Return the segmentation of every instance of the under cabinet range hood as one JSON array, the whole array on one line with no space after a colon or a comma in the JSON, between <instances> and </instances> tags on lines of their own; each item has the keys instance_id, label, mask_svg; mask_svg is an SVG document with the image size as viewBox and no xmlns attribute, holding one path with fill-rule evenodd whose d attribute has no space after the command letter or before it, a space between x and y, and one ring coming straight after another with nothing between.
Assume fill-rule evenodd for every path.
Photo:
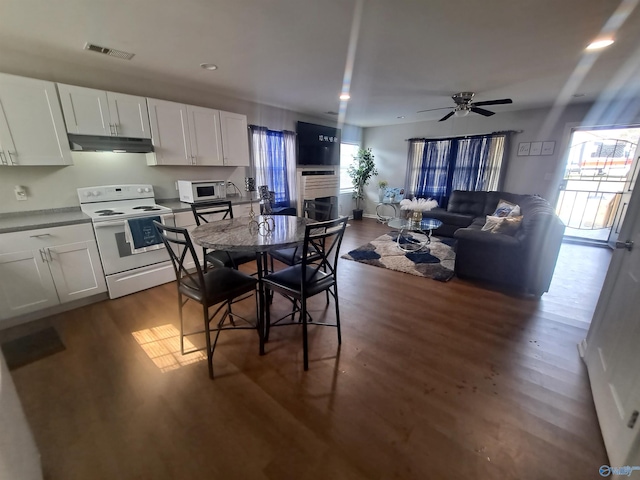
<instances>
[{"instance_id":1,"label":"under cabinet range hood","mask_svg":"<svg viewBox=\"0 0 640 480\"><path fill-rule=\"evenodd\" d=\"M81 151L92 152L98 152L102 151L106 152L129 153L146 153L153 152L153 145L151 139L110 136L100 136L86 135L68 134L69 141L71 150L77 152Z\"/></svg>"}]
</instances>

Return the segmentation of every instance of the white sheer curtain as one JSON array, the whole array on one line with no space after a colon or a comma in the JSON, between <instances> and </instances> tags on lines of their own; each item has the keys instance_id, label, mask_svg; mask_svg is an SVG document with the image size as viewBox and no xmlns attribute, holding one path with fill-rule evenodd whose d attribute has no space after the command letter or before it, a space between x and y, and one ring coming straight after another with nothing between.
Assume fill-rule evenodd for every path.
<instances>
[{"instance_id":1,"label":"white sheer curtain","mask_svg":"<svg viewBox=\"0 0 640 480\"><path fill-rule=\"evenodd\" d=\"M267 129L263 127L252 126L251 127L251 135L252 147L251 151L252 161L254 167L256 180L256 186L268 184L267 176L268 166Z\"/></svg>"},{"instance_id":2,"label":"white sheer curtain","mask_svg":"<svg viewBox=\"0 0 640 480\"><path fill-rule=\"evenodd\" d=\"M296 133L289 131L283 131L284 139L285 155L287 170L287 181L289 188L289 193L290 197L289 199L290 207L294 207L297 211L297 169L296 171L297 162Z\"/></svg>"}]
</instances>

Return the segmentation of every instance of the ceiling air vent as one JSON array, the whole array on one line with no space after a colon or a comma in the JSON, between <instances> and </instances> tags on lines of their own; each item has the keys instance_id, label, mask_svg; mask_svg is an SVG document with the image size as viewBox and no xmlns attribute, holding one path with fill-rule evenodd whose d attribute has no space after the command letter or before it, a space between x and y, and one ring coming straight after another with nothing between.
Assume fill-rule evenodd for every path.
<instances>
[{"instance_id":1,"label":"ceiling air vent","mask_svg":"<svg viewBox=\"0 0 640 480\"><path fill-rule=\"evenodd\" d=\"M130 60L136 54L129 53L114 49L103 47L88 43L86 43L84 49L87 50L107 55L126 60Z\"/></svg>"}]
</instances>

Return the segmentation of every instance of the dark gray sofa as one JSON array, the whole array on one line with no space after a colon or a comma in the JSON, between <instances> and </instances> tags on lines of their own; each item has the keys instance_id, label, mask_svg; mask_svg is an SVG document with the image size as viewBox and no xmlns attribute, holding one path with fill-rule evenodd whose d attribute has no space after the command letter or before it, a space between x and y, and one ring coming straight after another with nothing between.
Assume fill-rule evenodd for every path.
<instances>
[{"instance_id":1,"label":"dark gray sofa","mask_svg":"<svg viewBox=\"0 0 640 480\"><path fill-rule=\"evenodd\" d=\"M449 236L457 239L455 271L458 277L478 280L511 290L540 297L544 292L548 291L564 233L565 226L555 213L553 207L544 199L538 196L513 194L507 192L463 191L457 190L452 193L447 208L436 208L428 212L424 216L441 220L444 224L433 233L438 236ZM492 215L501 199L517 204L521 207L522 222L520 227L513 236L481 230L485 223L487 215Z\"/></svg>"}]
</instances>

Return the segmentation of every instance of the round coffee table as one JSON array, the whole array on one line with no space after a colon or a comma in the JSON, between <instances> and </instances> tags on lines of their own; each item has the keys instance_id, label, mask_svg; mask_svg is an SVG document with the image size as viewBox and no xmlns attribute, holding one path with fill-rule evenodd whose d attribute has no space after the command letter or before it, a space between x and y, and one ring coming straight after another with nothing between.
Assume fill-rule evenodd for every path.
<instances>
[{"instance_id":1,"label":"round coffee table","mask_svg":"<svg viewBox=\"0 0 640 480\"><path fill-rule=\"evenodd\" d=\"M431 218L423 218L420 223L412 222L411 219L398 218L394 218L388 221L388 226L399 230L396 242L399 249L405 252L414 252L422 250L425 247L430 244L433 230L438 228L442 225L442 221ZM426 236L426 240L424 242L412 243L405 243L406 246L413 245L409 249L400 243L400 238L407 238L403 234L406 232L413 232L420 233Z\"/></svg>"}]
</instances>

